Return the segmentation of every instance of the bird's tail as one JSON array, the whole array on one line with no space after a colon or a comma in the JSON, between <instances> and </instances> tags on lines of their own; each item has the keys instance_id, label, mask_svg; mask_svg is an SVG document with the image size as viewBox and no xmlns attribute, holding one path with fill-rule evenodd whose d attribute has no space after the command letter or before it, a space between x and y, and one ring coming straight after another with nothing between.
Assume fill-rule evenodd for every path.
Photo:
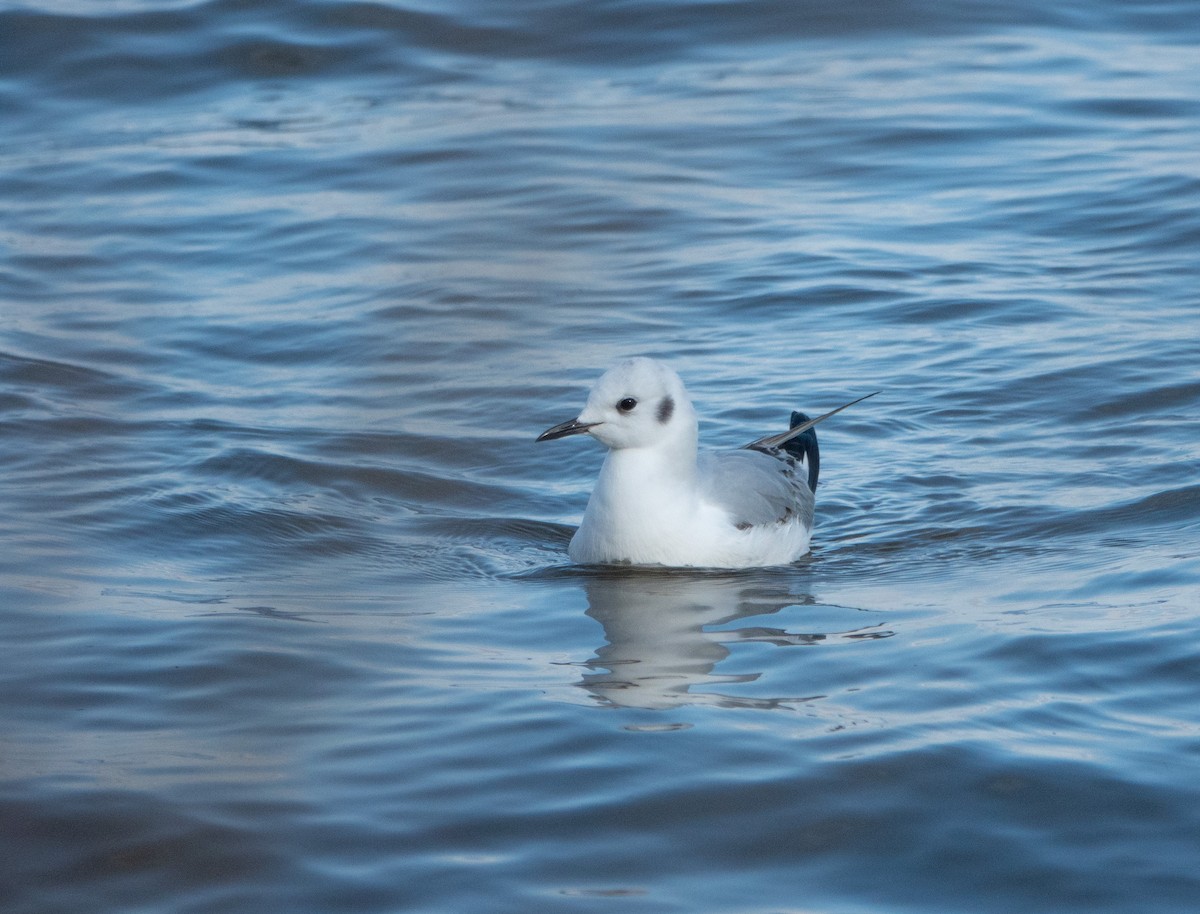
<instances>
[{"instance_id":1,"label":"bird's tail","mask_svg":"<svg viewBox=\"0 0 1200 914\"><path fill-rule=\"evenodd\" d=\"M819 447L815 428L811 427L782 444L782 448L794 457L805 461L808 468L808 484L810 491L815 492L817 486L819 474ZM809 417L803 413L794 410L791 415L790 427L794 428L809 421Z\"/></svg>"}]
</instances>

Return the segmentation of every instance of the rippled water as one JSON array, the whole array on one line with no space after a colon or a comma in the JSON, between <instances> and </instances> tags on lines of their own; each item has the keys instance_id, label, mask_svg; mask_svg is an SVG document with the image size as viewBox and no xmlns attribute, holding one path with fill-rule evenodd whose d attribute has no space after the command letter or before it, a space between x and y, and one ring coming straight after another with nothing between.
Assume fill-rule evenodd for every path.
<instances>
[{"instance_id":1,"label":"rippled water","mask_svg":"<svg viewBox=\"0 0 1200 914\"><path fill-rule=\"evenodd\" d=\"M4 911L709 912L1193 912L1200 903L1200 620L1200 18L1190 2L1042 5L591 2L44 2L0 4L0 606L0 836ZM824 424L814 552L795 566L733 574L578 569L564 551L603 456L592 441L532 442L544 427L575 415L592 379L630 353L666 358L690 385L707 445L733 445L783 427L790 409L823 411L876 388L884 393Z\"/></svg>"}]
</instances>

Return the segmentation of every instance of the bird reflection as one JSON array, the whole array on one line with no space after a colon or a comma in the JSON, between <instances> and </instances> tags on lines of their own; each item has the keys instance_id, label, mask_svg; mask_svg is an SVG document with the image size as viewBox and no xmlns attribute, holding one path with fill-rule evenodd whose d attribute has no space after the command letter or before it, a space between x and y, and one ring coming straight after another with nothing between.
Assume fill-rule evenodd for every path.
<instances>
[{"instance_id":1,"label":"bird reflection","mask_svg":"<svg viewBox=\"0 0 1200 914\"><path fill-rule=\"evenodd\" d=\"M757 681L759 674L721 675L713 671L730 653L730 645L751 641L783 646L813 645L832 639L884 638L893 635L876 624L837 632L796 632L761 625L714 629L746 618L772 615L789 606L815 604L812 596L789 594L786 583L774 576L676 571L608 570L589 576L586 586L590 615L602 625L607 643L598 649L579 685L606 705L644 709L668 709L693 704L765 708L797 704L820 698L821 694L764 698L722 693L713 686Z\"/></svg>"}]
</instances>

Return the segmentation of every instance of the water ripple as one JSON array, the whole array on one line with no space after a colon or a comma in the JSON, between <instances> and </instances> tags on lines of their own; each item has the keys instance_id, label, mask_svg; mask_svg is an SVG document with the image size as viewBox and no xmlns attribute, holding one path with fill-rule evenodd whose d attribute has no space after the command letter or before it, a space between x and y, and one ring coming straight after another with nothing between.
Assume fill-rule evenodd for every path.
<instances>
[{"instance_id":1,"label":"water ripple","mask_svg":"<svg viewBox=\"0 0 1200 914\"><path fill-rule=\"evenodd\" d=\"M863 7L796 2L440 3L47 0L0 9L0 197L6 209L0 248L0 581L0 706L6 726L0 815L6 912L178 910L547 911L618 905L629 911L1029 911L1178 914L1196 899L1197 604L1200 582L1195 295L1198 224L1196 16L1187 2L984 6L899 0ZM565 551L604 456L590 439L537 445L537 431L578 414L591 381L616 358L639 353L669 359L696 398L705 446L732 446L875 389L883 393L824 425L813 553L791 566L732 574L573 567Z\"/></svg>"}]
</instances>

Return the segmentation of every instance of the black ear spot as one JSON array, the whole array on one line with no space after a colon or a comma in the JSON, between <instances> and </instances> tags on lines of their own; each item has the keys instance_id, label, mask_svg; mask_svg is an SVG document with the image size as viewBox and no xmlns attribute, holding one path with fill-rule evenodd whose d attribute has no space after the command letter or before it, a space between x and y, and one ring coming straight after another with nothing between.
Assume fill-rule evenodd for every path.
<instances>
[{"instance_id":1,"label":"black ear spot","mask_svg":"<svg viewBox=\"0 0 1200 914\"><path fill-rule=\"evenodd\" d=\"M659 402L656 413L657 420L662 424L668 423L672 416L674 411L675 405L673 398L667 395Z\"/></svg>"}]
</instances>

